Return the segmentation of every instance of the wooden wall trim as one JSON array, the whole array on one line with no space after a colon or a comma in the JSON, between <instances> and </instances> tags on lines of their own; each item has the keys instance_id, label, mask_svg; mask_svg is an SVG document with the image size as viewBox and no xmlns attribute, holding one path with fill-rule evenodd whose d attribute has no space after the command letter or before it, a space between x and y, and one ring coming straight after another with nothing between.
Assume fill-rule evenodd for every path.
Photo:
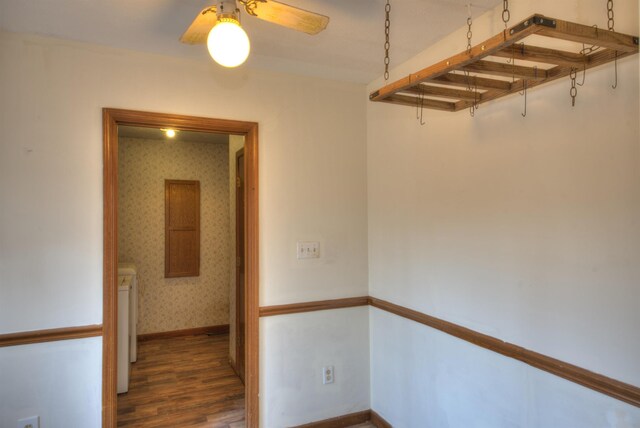
<instances>
[{"instance_id":1,"label":"wooden wall trim","mask_svg":"<svg viewBox=\"0 0 640 428\"><path fill-rule=\"evenodd\" d=\"M371 411L369 410L353 413L336 417L319 421L309 423L297 426L294 428L342 428L364 423L369 421L371 417Z\"/></svg>"},{"instance_id":2,"label":"wooden wall trim","mask_svg":"<svg viewBox=\"0 0 640 428\"><path fill-rule=\"evenodd\" d=\"M245 293L245 392L246 424L247 428L256 428L260 427L259 410L259 160L259 148L258 139L259 131L257 123L242 122L245 132L245 195Z\"/></svg>"},{"instance_id":3,"label":"wooden wall trim","mask_svg":"<svg viewBox=\"0 0 640 428\"><path fill-rule=\"evenodd\" d=\"M85 326L80 326L29 331L20 332L5 334L0 334L0 347L4 347L57 341L102 336L102 325L87 325Z\"/></svg>"},{"instance_id":4,"label":"wooden wall trim","mask_svg":"<svg viewBox=\"0 0 640 428\"><path fill-rule=\"evenodd\" d=\"M372 410L364 410L366 411L357 412L332 418L313 422L297 426L294 428L342 428L369 422L378 428L393 428L391 424L389 423L377 413Z\"/></svg>"},{"instance_id":5,"label":"wooden wall trim","mask_svg":"<svg viewBox=\"0 0 640 428\"><path fill-rule=\"evenodd\" d=\"M229 333L229 324L223 324L225 325L220 325L200 327L178 330L141 334L137 336L139 342L150 341L150 340L171 338L189 336L202 335L206 334L215 335L225 334Z\"/></svg>"},{"instance_id":6,"label":"wooden wall trim","mask_svg":"<svg viewBox=\"0 0 640 428\"><path fill-rule=\"evenodd\" d=\"M229 364L232 369L236 375L243 383L244 385L244 381L242 381L242 379L237 369L236 363L230 358L229 357L228 362Z\"/></svg>"},{"instance_id":7,"label":"wooden wall trim","mask_svg":"<svg viewBox=\"0 0 640 428\"><path fill-rule=\"evenodd\" d=\"M117 424L117 310L118 291L117 282L117 210L118 194L117 177L118 155L117 112L103 109L103 328L102 373L102 428L115 428Z\"/></svg>"},{"instance_id":8,"label":"wooden wall trim","mask_svg":"<svg viewBox=\"0 0 640 428\"><path fill-rule=\"evenodd\" d=\"M605 376L542 354L524 348L447 321L398 305L377 298L369 297L369 304L374 307L431 327L458 338L530 365L536 368L553 374L635 406L640 407L640 388Z\"/></svg>"},{"instance_id":9,"label":"wooden wall trim","mask_svg":"<svg viewBox=\"0 0 640 428\"><path fill-rule=\"evenodd\" d=\"M361 297L357 297L336 299L319 301L315 301L299 303L260 307L260 317L289 314L299 313L323 310L337 309L361 306L365 306L369 304L367 295Z\"/></svg>"},{"instance_id":10,"label":"wooden wall trim","mask_svg":"<svg viewBox=\"0 0 640 428\"><path fill-rule=\"evenodd\" d=\"M260 317L318 311L368 305L394 314L425 325L471 343L525 363L534 367L635 406L640 407L640 388L636 386L602 375L574 365L501 340L496 338L444 320L383 300L372 297L356 297L350 298L307 302L283 305L260 307Z\"/></svg>"},{"instance_id":11,"label":"wooden wall trim","mask_svg":"<svg viewBox=\"0 0 640 428\"><path fill-rule=\"evenodd\" d=\"M393 428L392 425L383 418L377 413L375 411L371 410L370 422L375 426L378 428Z\"/></svg>"}]
</instances>

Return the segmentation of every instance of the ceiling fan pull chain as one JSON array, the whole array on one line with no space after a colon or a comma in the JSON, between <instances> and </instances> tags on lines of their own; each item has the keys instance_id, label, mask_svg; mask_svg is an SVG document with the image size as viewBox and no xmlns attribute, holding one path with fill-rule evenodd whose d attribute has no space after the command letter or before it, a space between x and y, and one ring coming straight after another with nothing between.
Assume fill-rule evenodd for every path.
<instances>
[{"instance_id":1,"label":"ceiling fan pull chain","mask_svg":"<svg viewBox=\"0 0 640 428\"><path fill-rule=\"evenodd\" d=\"M384 77L385 81L389 79L389 65L390 61L389 57L390 43L389 39L390 31L390 12L391 8L389 0L387 0L385 7L385 39L384 48L385 52L384 63L385 69L384 73Z\"/></svg>"},{"instance_id":2,"label":"ceiling fan pull chain","mask_svg":"<svg viewBox=\"0 0 640 428\"><path fill-rule=\"evenodd\" d=\"M506 30L508 23L510 19L510 14L508 0L503 0L503 4L502 19L504 23L505 27Z\"/></svg>"}]
</instances>

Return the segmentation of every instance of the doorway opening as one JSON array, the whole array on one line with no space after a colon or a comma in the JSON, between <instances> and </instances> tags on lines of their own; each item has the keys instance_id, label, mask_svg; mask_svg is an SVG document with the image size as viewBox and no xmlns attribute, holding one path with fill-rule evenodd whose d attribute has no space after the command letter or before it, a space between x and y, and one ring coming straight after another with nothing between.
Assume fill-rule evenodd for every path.
<instances>
[{"instance_id":1,"label":"doorway opening","mask_svg":"<svg viewBox=\"0 0 640 428\"><path fill-rule=\"evenodd\" d=\"M117 422L118 358L118 343L118 234L119 172L118 153L119 149L118 128L130 127L151 132L151 128L173 129L186 134L199 132L242 136L245 146L241 149L228 147L227 158L229 171L236 175L229 182L228 205L234 213L228 212L229 221L233 216L234 245L235 256L228 255L234 266L228 270L233 273L232 295L231 310L236 313L230 317L231 335L235 340L231 347L225 336L216 338L200 335L195 346L203 346L203 356L209 358L214 345L224 354L230 348L232 366L238 375L243 379L247 427L258 427L258 240L258 129L256 123L111 109L103 109L104 139L104 255L103 374L103 427L115 427ZM189 244L191 229L179 224L164 230L165 236L176 232L176 239L172 240L172 246L187 240L186 250L174 247L177 258L171 258L168 252L165 261L170 260L172 274L165 277L180 276L180 272L189 272L193 276L199 272L199 264L188 261L195 253L193 242L200 242L198 218L198 229L193 228L196 237ZM193 181L166 180L165 185L174 186L165 188L166 205L170 199L169 195L178 195L173 199L182 204L186 198L179 195L180 187L187 189L185 194L194 195L193 189L198 189L198 205L200 184ZM180 263L186 264L186 270L181 270ZM171 346L181 346L180 340ZM150 347L147 352L155 353ZM205 395L211 391L201 391ZM154 329L146 325L145 329ZM226 333L218 329L217 333Z\"/></svg>"}]
</instances>

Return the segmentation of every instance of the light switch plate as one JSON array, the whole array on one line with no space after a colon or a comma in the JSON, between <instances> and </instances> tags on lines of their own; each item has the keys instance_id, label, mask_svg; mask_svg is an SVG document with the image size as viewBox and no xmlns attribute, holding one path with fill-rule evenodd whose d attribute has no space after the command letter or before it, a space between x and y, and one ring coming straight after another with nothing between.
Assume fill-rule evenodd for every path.
<instances>
[{"instance_id":1,"label":"light switch plate","mask_svg":"<svg viewBox=\"0 0 640 428\"><path fill-rule=\"evenodd\" d=\"M316 241L297 241L297 259L305 259L320 258L320 242Z\"/></svg>"},{"instance_id":2,"label":"light switch plate","mask_svg":"<svg viewBox=\"0 0 640 428\"><path fill-rule=\"evenodd\" d=\"M17 427L20 428L38 428L40 427L39 420L39 416L33 416L29 417L18 420L18 424Z\"/></svg>"}]
</instances>

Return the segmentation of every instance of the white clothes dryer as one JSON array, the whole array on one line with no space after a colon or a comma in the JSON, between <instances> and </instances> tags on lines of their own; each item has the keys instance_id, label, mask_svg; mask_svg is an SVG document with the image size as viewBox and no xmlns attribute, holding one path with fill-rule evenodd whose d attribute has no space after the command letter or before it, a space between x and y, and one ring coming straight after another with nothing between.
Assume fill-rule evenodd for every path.
<instances>
[{"instance_id":1,"label":"white clothes dryer","mask_svg":"<svg viewBox=\"0 0 640 428\"><path fill-rule=\"evenodd\" d=\"M123 393L128 391L130 367L131 363L130 361L129 344L130 342L129 329L130 324L129 319L129 314L131 283L131 276L124 275L118 277L118 305L117 340L117 393Z\"/></svg>"},{"instance_id":2,"label":"white clothes dryer","mask_svg":"<svg viewBox=\"0 0 640 428\"><path fill-rule=\"evenodd\" d=\"M137 359L137 336L138 308L139 289L138 284L138 274L136 265L132 263L118 263L118 276L127 276L131 278L130 282L131 286L129 308L129 346L130 362L135 362Z\"/></svg>"}]
</instances>

